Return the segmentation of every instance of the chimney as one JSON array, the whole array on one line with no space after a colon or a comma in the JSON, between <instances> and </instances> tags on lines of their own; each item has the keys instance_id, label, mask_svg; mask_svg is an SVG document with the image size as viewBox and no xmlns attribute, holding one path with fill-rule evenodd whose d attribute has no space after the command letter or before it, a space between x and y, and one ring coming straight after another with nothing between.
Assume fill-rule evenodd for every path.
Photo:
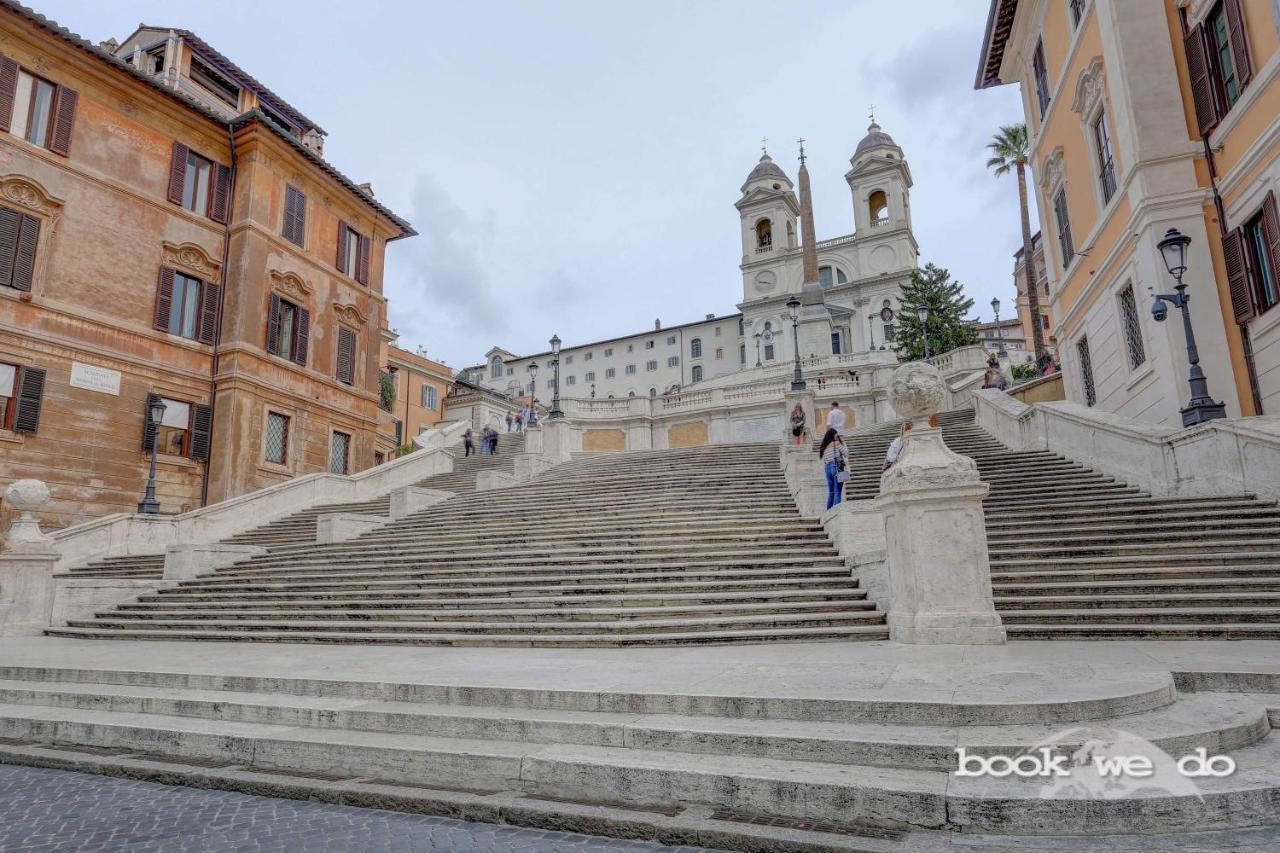
<instances>
[{"instance_id":1,"label":"chimney","mask_svg":"<svg viewBox=\"0 0 1280 853\"><path fill-rule=\"evenodd\" d=\"M358 185L358 188L370 197L374 197L374 192L372 187L371 182L365 182Z\"/></svg>"},{"instance_id":2,"label":"chimney","mask_svg":"<svg viewBox=\"0 0 1280 853\"><path fill-rule=\"evenodd\" d=\"M660 331L662 327L660 319L655 319L654 327L655 331Z\"/></svg>"},{"instance_id":3,"label":"chimney","mask_svg":"<svg viewBox=\"0 0 1280 853\"><path fill-rule=\"evenodd\" d=\"M708 313L710 314L706 314L705 319L709 321L714 320L717 316L713 313Z\"/></svg>"}]
</instances>

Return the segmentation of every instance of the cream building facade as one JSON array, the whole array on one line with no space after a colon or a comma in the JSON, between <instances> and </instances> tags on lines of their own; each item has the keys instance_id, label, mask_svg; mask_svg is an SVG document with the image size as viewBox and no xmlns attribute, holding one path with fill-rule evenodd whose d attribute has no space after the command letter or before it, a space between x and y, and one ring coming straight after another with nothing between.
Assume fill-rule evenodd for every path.
<instances>
[{"instance_id":1,"label":"cream building facade","mask_svg":"<svg viewBox=\"0 0 1280 853\"><path fill-rule=\"evenodd\" d=\"M798 335L802 360L887 351L902 286L917 267L918 248L912 232L910 203L911 173L902 150L874 121L853 152L846 178L852 209L853 233L820 241L809 237L817 267L806 276L804 238L813 232L812 215L805 221L808 176L802 155L799 198L790 176L765 151L748 174L736 202L741 236L743 297L735 312L664 328L658 320L652 329L613 339L564 346L560 353L560 390L562 400L658 398L680 391L756 383L792 365L796 354L786 302L804 296ZM550 350L524 356L496 346L485 354L485 363L464 370L463 379L514 397L533 394L541 404L549 406L555 392ZM814 279L808 296L803 288L808 278Z\"/></svg>"}]
</instances>

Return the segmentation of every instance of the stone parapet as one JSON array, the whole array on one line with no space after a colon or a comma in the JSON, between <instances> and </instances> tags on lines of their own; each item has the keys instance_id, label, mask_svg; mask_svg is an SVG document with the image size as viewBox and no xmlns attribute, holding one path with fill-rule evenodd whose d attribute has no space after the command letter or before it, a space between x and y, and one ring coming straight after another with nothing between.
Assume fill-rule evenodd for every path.
<instances>
[{"instance_id":1,"label":"stone parapet","mask_svg":"<svg viewBox=\"0 0 1280 853\"><path fill-rule=\"evenodd\" d=\"M342 542L357 538L367 532L388 523L390 518L371 514L336 512L322 514L317 517L316 526L316 544L321 545Z\"/></svg>"},{"instance_id":2,"label":"stone parapet","mask_svg":"<svg viewBox=\"0 0 1280 853\"><path fill-rule=\"evenodd\" d=\"M57 558L57 553L12 553L0 551L0 636L38 635L49 626L54 604L54 590L53 573Z\"/></svg>"}]
</instances>

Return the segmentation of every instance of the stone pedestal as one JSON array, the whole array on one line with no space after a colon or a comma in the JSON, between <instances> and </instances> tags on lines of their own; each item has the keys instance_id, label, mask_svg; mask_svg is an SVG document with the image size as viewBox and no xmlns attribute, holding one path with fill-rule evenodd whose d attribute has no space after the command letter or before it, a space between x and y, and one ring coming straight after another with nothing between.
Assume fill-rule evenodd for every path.
<instances>
[{"instance_id":1,"label":"stone pedestal","mask_svg":"<svg viewBox=\"0 0 1280 853\"><path fill-rule=\"evenodd\" d=\"M368 514L335 512L320 515L317 520L316 535L316 544L330 544L354 539L375 528L387 523L389 519L381 516Z\"/></svg>"},{"instance_id":2,"label":"stone pedestal","mask_svg":"<svg viewBox=\"0 0 1280 853\"><path fill-rule=\"evenodd\" d=\"M165 551L163 578L168 581L188 580L222 567L246 560L258 555L267 553L266 549L259 546L234 544L211 543L198 545L186 544L169 546Z\"/></svg>"},{"instance_id":3,"label":"stone pedestal","mask_svg":"<svg viewBox=\"0 0 1280 853\"><path fill-rule=\"evenodd\" d=\"M42 532L38 522L32 514L49 501L48 488L44 482L32 479L14 481L6 490L5 497L8 503L21 513L12 523L4 539L6 553L46 554L53 551L53 537Z\"/></svg>"},{"instance_id":4,"label":"stone pedestal","mask_svg":"<svg viewBox=\"0 0 1280 853\"><path fill-rule=\"evenodd\" d=\"M817 416L817 409L815 395L812 390L807 389L803 391L787 391L784 397L784 421L786 432L786 441L789 446L795 446L795 440L791 433L791 414L796 404L800 404L806 418L805 425L808 433L802 446L822 437L816 420Z\"/></svg>"},{"instance_id":5,"label":"stone pedestal","mask_svg":"<svg viewBox=\"0 0 1280 853\"><path fill-rule=\"evenodd\" d=\"M821 514L823 526L854 577L882 611L889 612L892 608L892 594L886 566L886 548L884 516L873 500L842 501Z\"/></svg>"},{"instance_id":6,"label":"stone pedestal","mask_svg":"<svg viewBox=\"0 0 1280 853\"><path fill-rule=\"evenodd\" d=\"M889 389L895 410L912 421L897 463L884 474L874 508L883 513L891 604L888 620L892 640L905 643L998 644L1006 642L1005 630L994 608L982 501L989 487L980 481L975 462L948 449L939 430L928 427L928 417L936 411L946 391L935 367L918 361L899 368Z\"/></svg>"},{"instance_id":7,"label":"stone pedestal","mask_svg":"<svg viewBox=\"0 0 1280 853\"><path fill-rule=\"evenodd\" d=\"M58 555L52 552L40 553L14 553L0 551L0 636L38 635L50 625L55 592L53 574Z\"/></svg>"},{"instance_id":8,"label":"stone pedestal","mask_svg":"<svg viewBox=\"0 0 1280 853\"><path fill-rule=\"evenodd\" d=\"M428 488L420 486L409 486L390 492L390 518L399 519L426 509L433 505L449 499L455 496L454 492Z\"/></svg>"},{"instance_id":9,"label":"stone pedestal","mask_svg":"<svg viewBox=\"0 0 1280 853\"><path fill-rule=\"evenodd\" d=\"M524 431L525 438L524 451L528 453L541 455L543 452L543 430L541 426L527 426Z\"/></svg>"},{"instance_id":10,"label":"stone pedestal","mask_svg":"<svg viewBox=\"0 0 1280 853\"><path fill-rule=\"evenodd\" d=\"M784 445L782 452L782 464L785 478L794 500L801 515L807 518L818 519L826 509L827 487L824 472L819 458L807 441L803 446Z\"/></svg>"},{"instance_id":11,"label":"stone pedestal","mask_svg":"<svg viewBox=\"0 0 1280 853\"><path fill-rule=\"evenodd\" d=\"M558 418L545 420L541 425L542 431L542 455L557 462L567 461L573 452L578 449L575 445L576 428L565 418Z\"/></svg>"}]
</instances>

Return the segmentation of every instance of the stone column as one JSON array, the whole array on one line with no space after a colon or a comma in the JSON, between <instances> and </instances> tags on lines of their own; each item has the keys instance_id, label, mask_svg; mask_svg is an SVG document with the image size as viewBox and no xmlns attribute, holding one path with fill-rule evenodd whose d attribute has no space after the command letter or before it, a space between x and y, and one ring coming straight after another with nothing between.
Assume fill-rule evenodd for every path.
<instances>
[{"instance_id":1,"label":"stone column","mask_svg":"<svg viewBox=\"0 0 1280 853\"><path fill-rule=\"evenodd\" d=\"M13 522L5 539L5 549L0 555L0 636L27 635L39 634L50 625L54 599L53 571L58 558L52 537L42 532L32 513L49 501L48 487L40 480L24 479L12 483L5 492L5 499L22 514Z\"/></svg>"},{"instance_id":2,"label":"stone column","mask_svg":"<svg viewBox=\"0 0 1280 853\"><path fill-rule=\"evenodd\" d=\"M913 362L898 368L888 389L894 409L911 422L897 463L884 474L876 506L885 516L887 562L892 606L888 617L891 640L913 644L1002 644L1007 638L993 601L982 501L990 488L980 480L975 462L948 449L939 429L929 427L929 421L947 393L937 369L924 362Z\"/></svg>"}]
</instances>

